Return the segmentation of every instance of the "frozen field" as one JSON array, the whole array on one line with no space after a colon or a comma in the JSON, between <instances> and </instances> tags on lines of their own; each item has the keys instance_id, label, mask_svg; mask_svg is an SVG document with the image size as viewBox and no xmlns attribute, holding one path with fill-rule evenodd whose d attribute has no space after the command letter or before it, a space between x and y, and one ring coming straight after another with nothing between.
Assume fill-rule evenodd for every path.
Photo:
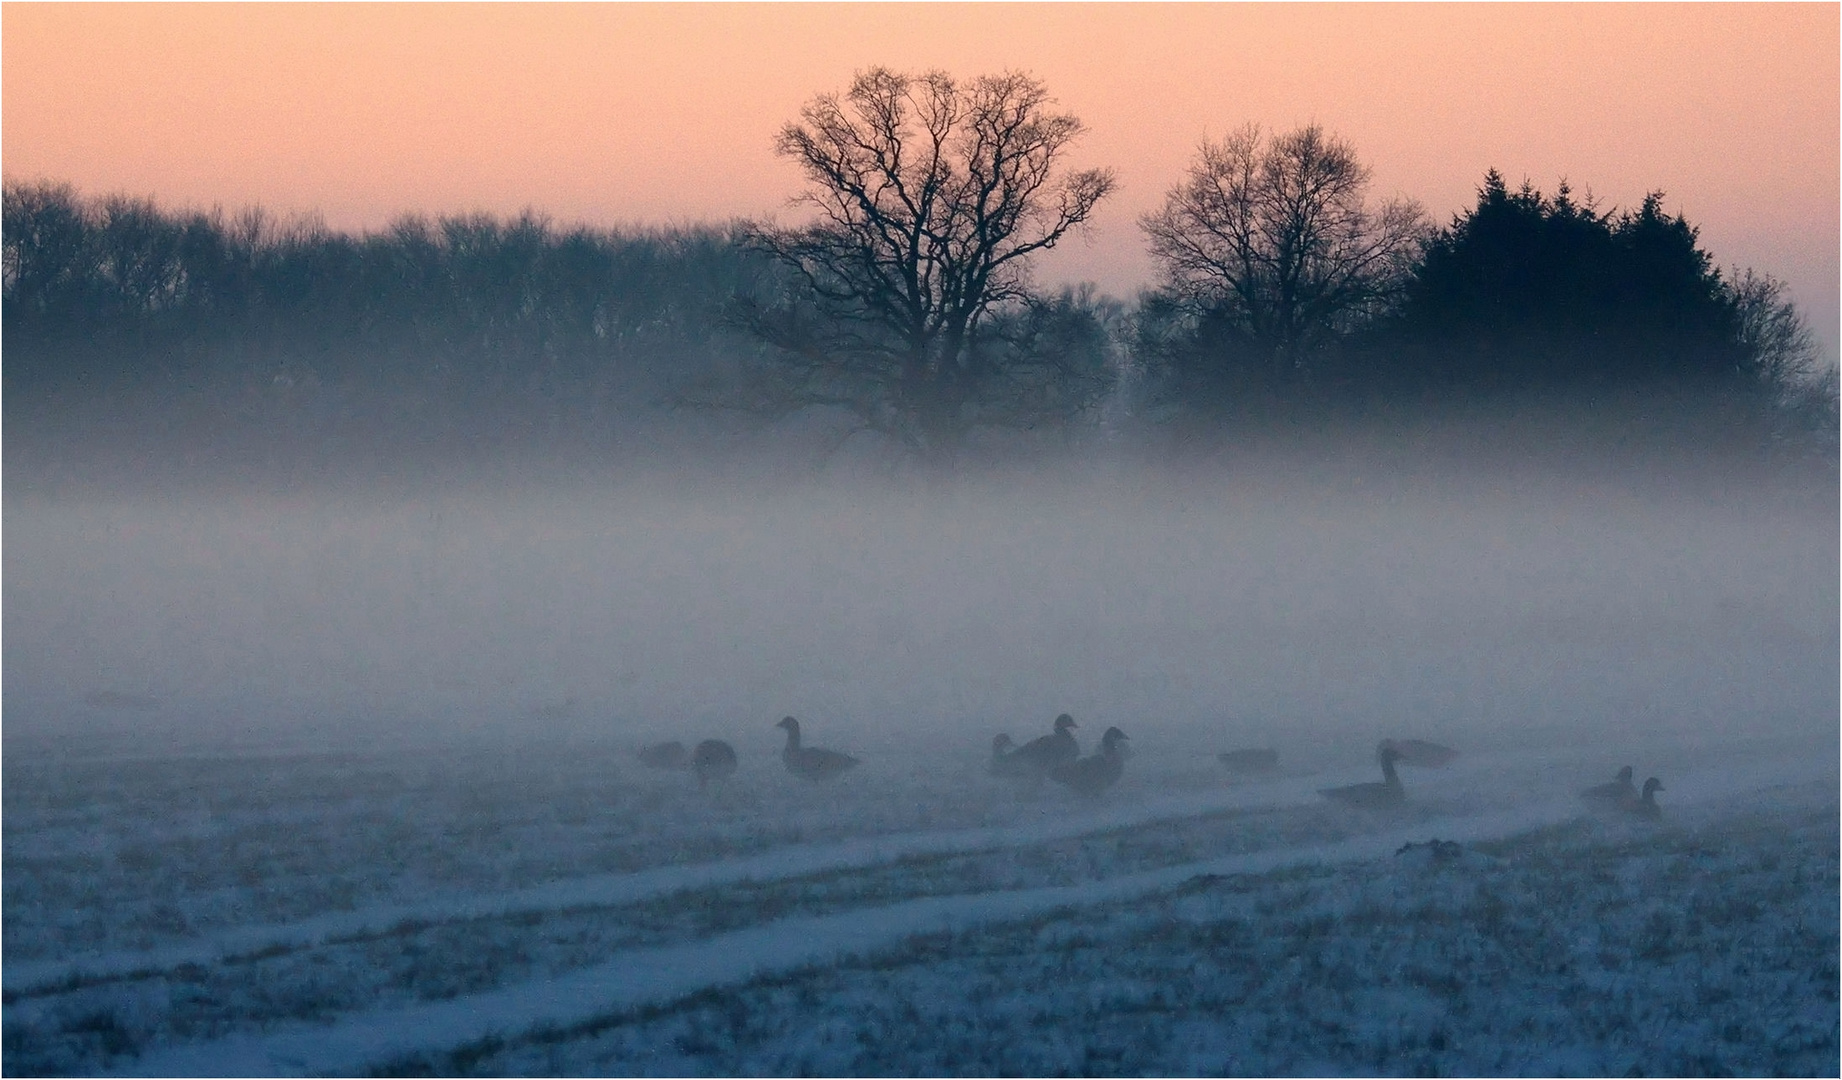
<instances>
[{"instance_id":1,"label":"frozen field","mask_svg":"<svg viewBox=\"0 0 1842 1080\"><path fill-rule=\"evenodd\" d=\"M1831 1074L1838 1070L1837 626L1834 509L1764 492L1738 504L1577 492L1529 503L1484 488L1460 510L1391 493L1260 501L1254 493L1139 493L1101 510L1056 494L1000 502L675 505L656 495L605 508L565 500L490 513L462 504L334 513L312 506L215 507L182 516L94 506L8 507L4 793L4 1071L8 1074L1240 1073ZM1095 801L985 775L991 733L1033 737L1067 709L1089 750L1110 723L1132 737L1123 781ZM1381 736L1433 737L1462 751L1449 769L1402 769L1410 801L1385 816L1333 808L1318 788L1372 779ZM735 743L739 772L709 789L636 760L647 741L712 736ZM1577 797L1626 762L1666 783L1660 822L1598 818ZM810 743L859 754L860 767L818 787L787 775L774 721L797 713ZM1264 744L1281 750L1280 773L1258 782L1229 777L1214 754Z\"/></svg>"},{"instance_id":2,"label":"frozen field","mask_svg":"<svg viewBox=\"0 0 1842 1080\"><path fill-rule=\"evenodd\" d=\"M1139 754L1121 785L1099 804L979 777L977 755L907 777L868 765L815 796L763 752L721 790L701 796L684 776L648 773L617 750L508 758L501 750L410 755L261 757L7 765L6 1072L276 1073L1291 1073L1831 1073L1837 1068L1837 824L1835 763L1760 744L1688 753L1638 745L1628 755L1669 776L1666 820L1655 824L1591 818L1570 792L1604 777L1604 759L1572 753L1468 756L1449 769L1409 771L1411 807L1380 817L1330 809L1314 788L1365 774L1346 764L1307 776L1237 784L1172 754ZM1399 847L1434 838L1464 843L1455 859Z\"/></svg>"}]
</instances>

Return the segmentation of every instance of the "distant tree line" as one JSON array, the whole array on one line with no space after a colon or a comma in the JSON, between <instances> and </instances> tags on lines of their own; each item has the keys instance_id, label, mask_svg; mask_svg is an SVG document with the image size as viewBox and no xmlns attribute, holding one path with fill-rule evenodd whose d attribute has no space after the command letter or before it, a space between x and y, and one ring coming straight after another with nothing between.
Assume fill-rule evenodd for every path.
<instances>
[{"instance_id":1,"label":"distant tree line","mask_svg":"<svg viewBox=\"0 0 1842 1080\"><path fill-rule=\"evenodd\" d=\"M533 214L502 220L483 215L402 219L384 231L358 236L254 212L168 212L143 199L79 197L68 185L9 182L4 188L4 379L9 414L44 403L111 398L149 406L182 398L218 405L218 423L298 423L328 431L498 442L528 438L535 428L607 429L670 398L672 380L704 378L733 351L753 346L725 328L724 309L772 269L720 227L637 232L559 229Z\"/></svg>"},{"instance_id":2,"label":"distant tree line","mask_svg":"<svg viewBox=\"0 0 1842 1080\"><path fill-rule=\"evenodd\" d=\"M781 133L777 149L802 169L808 222L639 231L557 228L539 216L411 218L360 236L255 212L174 212L137 198L85 198L65 184L7 181L4 190L4 386L8 421L87 407L129 413L183 401L197 423L258 431L280 446L347 441L497 448L547 440L595 444L634 424L825 416L839 439L866 431L945 464L981 429L1080 431L1128 396L1141 421L1229 432L1248 420L1377 403L1493 400L1521 394L1727 403L1729 418L1834 447L1835 375L1777 280L1748 271L1724 275L1657 191L1633 208L1603 211L1562 184L1552 196L1488 172L1473 206L1436 228L1417 203L1369 198L1370 174L1350 145L1314 125L1275 135L1250 127L1201 148L1185 176L1141 223L1161 279L1129 306L1084 289L1042 293L1031 280L1030 260L1082 227L1115 186L1111 172L1061 167L1082 126L1029 77L1013 73L970 80L869 69L843 95L819 95Z\"/></svg>"},{"instance_id":3,"label":"distant tree line","mask_svg":"<svg viewBox=\"0 0 1842 1080\"><path fill-rule=\"evenodd\" d=\"M1493 169L1479 188L1476 205L1441 228L1428 227L1416 205L1397 202L1368 207L1361 196L1368 177L1346 145L1309 126L1259 148L1251 129L1220 147L1205 146L1189 183L1173 190L1164 209L1143 222L1167 280L1140 299L1134 354L1159 376L1167 408L1205 422L1319 405L1386 401L1500 402L1520 396L1570 404L1604 398L1625 405L1647 399L1665 407L1723 405L1728 418L1820 434L1835 426L1835 378L1780 281L1748 270L1728 278L1715 266L1690 222L1663 212L1663 192L1650 192L1638 208L1609 213L1576 199L1565 182L1551 198L1526 181L1513 192Z\"/></svg>"}]
</instances>

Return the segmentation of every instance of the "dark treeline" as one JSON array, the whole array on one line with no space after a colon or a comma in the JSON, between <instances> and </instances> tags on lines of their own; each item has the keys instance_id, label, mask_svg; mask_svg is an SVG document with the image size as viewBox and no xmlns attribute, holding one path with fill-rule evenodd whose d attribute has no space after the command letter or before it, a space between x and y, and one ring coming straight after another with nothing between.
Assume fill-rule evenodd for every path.
<instances>
[{"instance_id":1,"label":"dark treeline","mask_svg":"<svg viewBox=\"0 0 1842 1080\"><path fill-rule=\"evenodd\" d=\"M1364 407L1535 408L1597 413L1600 420L1723 426L1705 437L1763 438L1828 451L1834 446L1836 376L1778 280L1749 270L1725 275L1698 244L1698 232L1685 218L1664 213L1662 192L1652 192L1634 209L1603 212L1562 184L1551 198L1527 182L1512 191L1494 169L1485 176L1474 205L1440 229L1415 224L1413 206L1362 207L1359 192L1366 175L1346 156L1342 165L1358 177L1353 205L1293 214L1305 220L1252 222L1174 219L1171 209L1146 221L1170 280L1141 298L1134 353L1159 382L1153 396L1173 419L1211 424L1297 418ZM1294 252L1296 236L1340 228L1323 267ZM1212 255L1189 237L1231 239L1227 254ZM1256 246L1265 238L1274 249L1262 260ZM1309 128L1291 137L1322 137Z\"/></svg>"},{"instance_id":2,"label":"dark treeline","mask_svg":"<svg viewBox=\"0 0 1842 1080\"><path fill-rule=\"evenodd\" d=\"M782 134L780 150L804 168L817 224L632 231L555 227L539 216L411 218L361 236L259 213L178 212L128 197L85 198L65 184L8 182L4 190L4 389L9 453L17 467L104 454L178 457L184 466L302 471L335 460L426 462L518 456L603 462L642 451L684 452L769 423L833 446L860 431L937 460L951 460L985 431L1064 441L1095 430L1227 440L1273 427L1323 434L1353 419L1532 401L1588 404L1614 423L1673 416L1694 434L1830 454L1835 446L1835 376L1777 280L1748 271L1723 273L1658 191L1636 207L1602 210L1564 184L1552 195L1487 174L1472 206L1435 228L1415 203L1368 199L1368 173L1349 146L1314 126L1275 136L1251 127L1202 149L1188 176L1142 224L1163 278L1130 306L1080 289L1045 295L1031 287L1026 259L1080 226L1114 185L1108 171L1051 172L1080 122L1049 110L1040 84L1016 74L964 83L871 70L843 97L821 96ZM852 186L876 161L932 160L931 175L891 175L879 191L930 191L924 207ZM1006 145L1016 152L952 161L960 146ZM920 132L938 140L931 154L896 154Z\"/></svg>"},{"instance_id":3,"label":"dark treeline","mask_svg":"<svg viewBox=\"0 0 1842 1080\"><path fill-rule=\"evenodd\" d=\"M4 374L8 419L55 421L62 414L140 416L146 425L197 423L198 452L254 434L278 456L345 449L499 452L561 440L614 447L633 421L671 400L678 385L707 381L749 343L726 329L723 311L773 271L719 227L635 232L558 229L532 214L505 221L481 215L401 220L383 232L356 236L260 213L170 212L141 199L81 197L66 185L7 183L4 194Z\"/></svg>"}]
</instances>

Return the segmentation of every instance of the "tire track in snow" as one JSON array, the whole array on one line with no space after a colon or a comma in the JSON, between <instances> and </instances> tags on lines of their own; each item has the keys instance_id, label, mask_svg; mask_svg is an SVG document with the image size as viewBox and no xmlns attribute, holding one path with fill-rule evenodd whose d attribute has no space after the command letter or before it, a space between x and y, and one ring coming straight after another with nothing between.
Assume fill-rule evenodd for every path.
<instances>
[{"instance_id":1,"label":"tire track in snow","mask_svg":"<svg viewBox=\"0 0 1842 1080\"><path fill-rule=\"evenodd\" d=\"M259 1035L158 1049L127 1066L119 1075L271 1076L311 1073L349 1074L407 1055L456 1047L492 1036L514 1038L537 1029L565 1027L784 971L836 962L900 945L916 935L951 932L1165 891L1202 876L1261 874L1293 866L1334 864L1385 856L1407 842L1433 837L1469 843L1510 836L1582 817L1579 800L1570 797L1484 814L1423 820L1408 826L1324 845L1244 853L1074 885L926 898L829 915L791 918L691 942L633 950L616 959L554 978L442 1001L356 1014L328 1025L293 1024ZM1758 766L1740 772L1684 777L1683 809L1776 789L1835 781L1834 762L1804 762Z\"/></svg>"},{"instance_id":2,"label":"tire track in snow","mask_svg":"<svg viewBox=\"0 0 1842 1080\"><path fill-rule=\"evenodd\" d=\"M1019 824L933 832L891 834L816 845L791 846L739 858L561 880L504 893L451 896L321 916L287 923L238 928L162 948L7 964L0 980L8 996L24 997L47 993L75 981L154 976L189 964L207 965L254 954L306 948L332 941L384 935L407 923L437 923L629 904L687 891L743 883L760 883L889 864L907 858L970 853L1042 844L1089 835L1236 810L1278 809L1315 802L1322 778L1309 777L1194 795L1172 797L1075 816L1048 818ZM1044 811L1063 811L1066 802L1044 805Z\"/></svg>"},{"instance_id":3,"label":"tire track in snow","mask_svg":"<svg viewBox=\"0 0 1842 1080\"><path fill-rule=\"evenodd\" d=\"M9 999L34 997L93 982L156 977L190 965L207 966L241 958L302 950L325 944L385 936L406 925L446 923L631 904L695 890L747 883L762 883L888 865L907 858L956 855L1031 846L1224 812L1286 809L1320 804L1319 787L1373 778L1372 772L1352 770L1247 784L1223 790L1163 798L1097 812L1059 816L1070 805L1060 800L1037 807L1039 813L1056 815L1018 824L916 833L897 833L812 845L793 845L738 858L566 879L502 893L446 895L275 924L238 927L157 948L9 963L0 969L0 984ZM1511 772L1578 762L1579 750L1567 749L1541 753L1474 755L1439 773L1438 785L1455 789L1467 781L1472 789Z\"/></svg>"}]
</instances>

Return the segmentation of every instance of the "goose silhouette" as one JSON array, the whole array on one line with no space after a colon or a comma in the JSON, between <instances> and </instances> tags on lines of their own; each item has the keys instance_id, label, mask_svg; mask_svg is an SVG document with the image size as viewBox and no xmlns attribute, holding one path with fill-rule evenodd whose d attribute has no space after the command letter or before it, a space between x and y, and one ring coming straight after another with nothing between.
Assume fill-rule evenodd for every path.
<instances>
[{"instance_id":1,"label":"goose silhouette","mask_svg":"<svg viewBox=\"0 0 1842 1080\"><path fill-rule=\"evenodd\" d=\"M1384 775L1384 781L1363 783L1333 788L1321 789L1321 794L1331 800L1347 806L1371 809L1391 808L1405 803L1405 794L1394 765L1402 754L1391 742L1383 742L1378 756Z\"/></svg>"},{"instance_id":2,"label":"goose silhouette","mask_svg":"<svg viewBox=\"0 0 1842 1080\"><path fill-rule=\"evenodd\" d=\"M710 781L723 779L733 774L737 768L737 756L731 744L721 740L709 739L699 743L691 755L691 768L697 777L700 788L706 786Z\"/></svg>"},{"instance_id":3,"label":"goose silhouette","mask_svg":"<svg viewBox=\"0 0 1842 1080\"><path fill-rule=\"evenodd\" d=\"M1064 712L1055 719L1053 733L1033 740L1009 754L1006 761L1015 761L1019 770L1032 770L1038 774L1047 772L1059 765L1076 760L1079 756L1079 744L1069 730L1078 727L1072 717Z\"/></svg>"},{"instance_id":4,"label":"goose silhouette","mask_svg":"<svg viewBox=\"0 0 1842 1080\"><path fill-rule=\"evenodd\" d=\"M1129 739L1118 727L1109 727L1103 735L1100 750L1089 757L1063 762L1051 768L1048 773L1050 778L1070 788L1078 794L1089 797L1097 796L1118 781L1123 773L1125 758L1124 748L1118 745Z\"/></svg>"},{"instance_id":5,"label":"goose silhouette","mask_svg":"<svg viewBox=\"0 0 1842 1080\"><path fill-rule=\"evenodd\" d=\"M1652 777L1646 780L1639 798L1620 804L1619 808L1636 817L1649 820L1655 820L1661 818L1661 808L1655 800L1655 793L1664 789L1660 779Z\"/></svg>"},{"instance_id":6,"label":"goose silhouette","mask_svg":"<svg viewBox=\"0 0 1842 1080\"><path fill-rule=\"evenodd\" d=\"M782 759L789 772L808 780L821 780L835 776L857 765L859 759L843 753L827 749L802 747L800 725L796 718L787 716L775 726L787 730L787 743L782 752Z\"/></svg>"},{"instance_id":7,"label":"goose silhouette","mask_svg":"<svg viewBox=\"0 0 1842 1080\"><path fill-rule=\"evenodd\" d=\"M1039 777L1043 773L1030 762L1018 756L1013 742L1008 734L999 734L993 738L991 759L988 766L989 775L1004 777Z\"/></svg>"},{"instance_id":8,"label":"goose silhouette","mask_svg":"<svg viewBox=\"0 0 1842 1080\"><path fill-rule=\"evenodd\" d=\"M1633 782L1634 771L1631 765L1624 765L1618 772L1615 779L1608 783L1597 785L1582 792L1581 798L1591 803L1604 806L1618 806L1639 800L1639 793Z\"/></svg>"}]
</instances>

